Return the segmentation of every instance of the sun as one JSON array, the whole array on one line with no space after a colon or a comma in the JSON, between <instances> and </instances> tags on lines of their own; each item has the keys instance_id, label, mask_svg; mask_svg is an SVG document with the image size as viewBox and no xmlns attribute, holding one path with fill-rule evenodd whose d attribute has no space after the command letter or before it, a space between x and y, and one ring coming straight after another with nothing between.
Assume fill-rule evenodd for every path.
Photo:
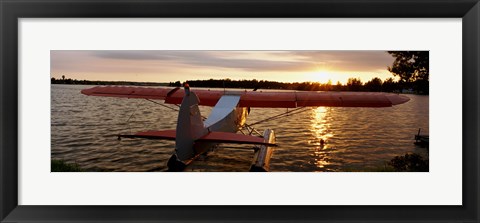
<instances>
[{"instance_id":1,"label":"sun","mask_svg":"<svg viewBox=\"0 0 480 223\"><path fill-rule=\"evenodd\" d=\"M326 82L331 81L333 82L337 79L335 74L332 73L326 70L318 70L320 71L311 72L306 74L307 79L310 81L324 83L328 83Z\"/></svg>"}]
</instances>

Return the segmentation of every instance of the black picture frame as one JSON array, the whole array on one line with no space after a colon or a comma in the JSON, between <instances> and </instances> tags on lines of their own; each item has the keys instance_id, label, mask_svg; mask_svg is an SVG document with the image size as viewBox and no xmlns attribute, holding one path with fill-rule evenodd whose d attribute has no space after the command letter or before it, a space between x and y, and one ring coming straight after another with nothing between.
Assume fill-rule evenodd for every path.
<instances>
[{"instance_id":1,"label":"black picture frame","mask_svg":"<svg viewBox=\"0 0 480 223\"><path fill-rule=\"evenodd\" d=\"M0 218L2 222L175 222L299 222L479 222L479 167L480 159L478 151L479 123L479 100L480 48L480 7L479 0L370 0L363 1L357 0L223 0L149 0L137 1L131 0L115 1L103 0L99 1L87 0L0 0L1 33L0 118ZM463 128L463 178L463 205L459 206L28 206L18 205L18 91L18 18L75 18L77 17L88 18L155 17L201 17L222 18L233 17L268 18L322 17L347 18L462 18L463 70L462 90Z\"/></svg>"}]
</instances>

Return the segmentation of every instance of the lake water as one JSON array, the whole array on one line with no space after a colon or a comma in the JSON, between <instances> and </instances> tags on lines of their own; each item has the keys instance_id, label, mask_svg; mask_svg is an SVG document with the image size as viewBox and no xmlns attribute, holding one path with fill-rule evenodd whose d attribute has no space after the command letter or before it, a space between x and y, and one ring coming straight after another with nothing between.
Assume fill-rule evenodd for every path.
<instances>
[{"instance_id":1,"label":"lake water","mask_svg":"<svg viewBox=\"0 0 480 223\"><path fill-rule=\"evenodd\" d=\"M275 129L278 145L271 160L270 171L289 171L300 172L323 171L378 171L391 159L409 152L419 153L428 159L428 149L413 145L414 137L420 127L423 135L429 133L429 96L407 95L411 100L405 104L386 108L343 108L329 107L307 108L305 112L253 126L262 131L267 128ZM79 90L94 86L64 85L51 85L51 158L64 160L69 163L75 163L87 171L165 171L167 161L173 152L175 142L140 139L127 139L117 140L117 135L149 130L175 129L177 118L177 112L173 110L145 100L84 96ZM249 145L231 145L223 144L203 158L192 167L192 171L248 171L253 155L253 151L243 149ZM246 123L253 123L277 114L284 113L287 109L259 109L253 108ZM211 107L201 107L202 116L208 116ZM327 142L324 146L319 145L321 138Z\"/></svg>"}]
</instances>

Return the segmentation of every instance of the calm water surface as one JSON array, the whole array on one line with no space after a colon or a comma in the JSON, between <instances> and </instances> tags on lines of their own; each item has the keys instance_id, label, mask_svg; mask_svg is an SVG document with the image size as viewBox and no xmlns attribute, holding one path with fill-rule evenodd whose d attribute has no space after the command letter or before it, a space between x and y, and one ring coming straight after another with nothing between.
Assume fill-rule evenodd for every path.
<instances>
[{"instance_id":1,"label":"calm water surface","mask_svg":"<svg viewBox=\"0 0 480 223\"><path fill-rule=\"evenodd\" d=\"M379 171L391 158L410 152L418 153L428 158L428 150L415 146L413 138L420 127L423 135L429 132L429 96L409 95L411 101L398 106L386 108L332 108L326 107L308 108L305 112L285 118L255 125L261 132L266 128L275 129L278 145L271 160L270 171L292 171L299 172L322 171ZM117 135L149 130L176 129L177 111L143 100L84 96L79 90L93 86L63 85L51 85L51 158L77 164L88 171L163 171L167 169L166 162L173 152L174 142L140 139L127 139L117 140ZM242 149L250 146L223 144L191 167L195 171L247 171L253 156L253 151ZM271 116L285 112L287 109L257 109L253 108L246 123L254 123ZM211 107L201 107L202 114L208 117ZM327 142L324 146L319 145L321 138Z\"/></svg>"}]
</instances>

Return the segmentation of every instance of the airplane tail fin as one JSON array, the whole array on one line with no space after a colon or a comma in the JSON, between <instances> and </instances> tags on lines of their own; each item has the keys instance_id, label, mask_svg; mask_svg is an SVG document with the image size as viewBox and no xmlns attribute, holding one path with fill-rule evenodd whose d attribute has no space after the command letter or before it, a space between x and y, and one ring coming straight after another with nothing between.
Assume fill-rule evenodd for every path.
<instances>
[{"instance_id":1,"label":"airplane tail fin","mask_svg":"<svg viewBox=\"0 0 480 223\"><path fill-rule=\"evenodd\" d=\"M176 154L178 159L182 161L192 158L195 154L194 149L194 142L199 138L208 133L208 130L205 128L200 111L198 106L199 100L196 94L190 91L188 84L185 84L185 94L183 98L178 116L177 126L176 131L175 148Z\"/></svg>"}]
</instances>

